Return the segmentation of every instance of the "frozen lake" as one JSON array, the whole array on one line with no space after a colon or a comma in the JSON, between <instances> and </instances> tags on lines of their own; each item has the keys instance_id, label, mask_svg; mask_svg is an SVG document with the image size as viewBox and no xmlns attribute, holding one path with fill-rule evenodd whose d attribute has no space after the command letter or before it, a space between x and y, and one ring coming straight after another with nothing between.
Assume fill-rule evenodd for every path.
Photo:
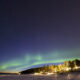
<instances>
[{"instance_id":1,"label":"frozen lake","mask_svg":"<svg viewBox=\"0 0 80 80\"><path fill-rule=\"evenodd\" d=\"M0 80L80 80L80 73L70 73L66 74L61 74L47 75L39 75L41 76L37 75L0 75Z\"/></svg>"}]
</instances>

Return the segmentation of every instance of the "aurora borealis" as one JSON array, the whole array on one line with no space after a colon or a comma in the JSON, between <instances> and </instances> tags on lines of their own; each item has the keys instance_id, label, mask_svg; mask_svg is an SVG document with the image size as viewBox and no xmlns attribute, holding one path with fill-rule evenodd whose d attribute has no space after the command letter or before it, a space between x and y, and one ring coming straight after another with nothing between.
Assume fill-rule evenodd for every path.
<instances>
[{"instance_id":1,"label":"aurora borealis","mask_svg":"<svg viewBox=\"0 0 80 80\"><path fill-rule=\"evenodd\" d=\"M0 65L0 71L5 72L5 71L8 72L18 72L22 70L30 68L34 66L45 64L52 63L61 63L67 60L73 60L77 58L78 59L80 59L79 55L80 51L80 50L72 50L74 51L70 51L66 52L68 51L64 52L65 51L61 52L57 52L47 53L47 55L43 54L40 53L33 56L32 57L31 53L29 54L25 54L22 58L21 60L21 58L15 59L5 62L3 63L5 64ZM74 53L78 52L77 53L77 54ZM71 55L66 55L68 54L69 54ZM65 55L63 55L64 53Z\"/></svg>"},{"instance_id":2,"label":"aurora borealis","mask_svg":"<svg viewBox=\"0 0 80 80\"><path fill-rule=\"evenodd\" d=\"M80 59L80 1L72 0L71 1L69 0L66 1L62 0L63 1L57 0L52 1L46 0L41 1L35 0L27 1L16 0L12 1L8 0L1 0L0 5L1 9L0 10L0 33L0 72L18 72L22 70L35 67L44 65L45 64L53 63L57 64L58 63L62 63L67 60L72 60L76 58Z\"/></svg>"}]
</instances>

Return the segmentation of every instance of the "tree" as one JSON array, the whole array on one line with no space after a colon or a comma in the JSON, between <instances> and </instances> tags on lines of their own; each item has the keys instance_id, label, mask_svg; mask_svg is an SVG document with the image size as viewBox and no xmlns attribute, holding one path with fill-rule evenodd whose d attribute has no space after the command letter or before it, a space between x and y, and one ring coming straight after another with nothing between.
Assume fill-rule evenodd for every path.
<instances>
[{"instance_id":1,"label":"tree","mask_svg":"<svg viewBox=\"0 0 80 80\"><path fill-rule=\"evenodd\" d=\"M74 66L80 66L80 60L76 59L72 62L74 62Z\"/></svg>"}]
</instances>

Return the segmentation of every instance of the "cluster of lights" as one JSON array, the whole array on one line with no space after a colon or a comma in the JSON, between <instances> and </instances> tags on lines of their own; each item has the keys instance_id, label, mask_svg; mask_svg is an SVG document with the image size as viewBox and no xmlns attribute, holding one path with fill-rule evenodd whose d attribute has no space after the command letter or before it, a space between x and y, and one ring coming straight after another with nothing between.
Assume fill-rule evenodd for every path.
<instances>
[{"instance_id":1,"label":"cluster of lights","mask_svg":"<svg viewBox=\"0 0 80 80\"><path fill-rule=\"evenodd\" d=\"M73 69L80 69L80 67L77 66Z\"/></svg>"},{"instance_id":2,"label":"cluster of lights","mask_svg":"<svg viewBox=\"0 0 80 80\"><path fill-rule=\"evenodd\" d=\"M40 75L40 73L34 73L34 75Z\"/></svg>"},{"instance_id":3,"label":"cluster of lights","mask_svg":"<svg viewBox=\"0 0 80 80\"><path fill-rule=\"evenodd\" d=\"M34 73L34 75L42 75L42 73Z\"/></svg>"},{"instance_id":4,"label":"cluster of lights","mask_svg":"<svg viewBox=\"0 0 80 80\"><path fill-rule=\"evenodd\" d=\"M47 73L47 75L52 75L54 73Z\"/></svg>"},{"instance_id":5,"label":"cluster of lights","mask_svg":"<svg viewBox=\"0 0 80 80\"><path fill-rule=\"evenodd\" d=\"M46 75L51 75L59 71L59 70L54 69L54 72L46 72ZM71 69L70 67L65 67L67 68L63 68L65 72L66 71L70 71ZM42 72L38 73L34 73L34 75L42 75L44 73ZM73 70L77 69L76 70L80 69L80 67L76 66L73 68Z\"/></svg>"},{"instance_id":6,"label":"cluster of lights","mask_svg":"<svg viewBox=\"0 0 80 80\"><path fill-rule=\"evenodd\" d=\"M71 70L71 68L67 68L64 70L69 71Z\"/></svg>"}]
</instances>

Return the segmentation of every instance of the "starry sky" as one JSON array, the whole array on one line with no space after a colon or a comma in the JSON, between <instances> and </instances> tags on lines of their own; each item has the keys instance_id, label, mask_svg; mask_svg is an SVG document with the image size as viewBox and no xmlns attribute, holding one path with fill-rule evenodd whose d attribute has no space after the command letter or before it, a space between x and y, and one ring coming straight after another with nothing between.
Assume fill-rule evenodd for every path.
<instances>
[{"instance_id":1,"label":"starry sky","mask_svg":"<svg viewBox=\"0 0 80 80\"><path fill-rule=\"evenodd\" d=\"M44 64L53 63L61 63L65 61L66 60L72 60L76 58L80 59L80 1L78 0L0 0L0 72L18 72L26 69L44 65Z\"/></svg>"}]
</instances>

